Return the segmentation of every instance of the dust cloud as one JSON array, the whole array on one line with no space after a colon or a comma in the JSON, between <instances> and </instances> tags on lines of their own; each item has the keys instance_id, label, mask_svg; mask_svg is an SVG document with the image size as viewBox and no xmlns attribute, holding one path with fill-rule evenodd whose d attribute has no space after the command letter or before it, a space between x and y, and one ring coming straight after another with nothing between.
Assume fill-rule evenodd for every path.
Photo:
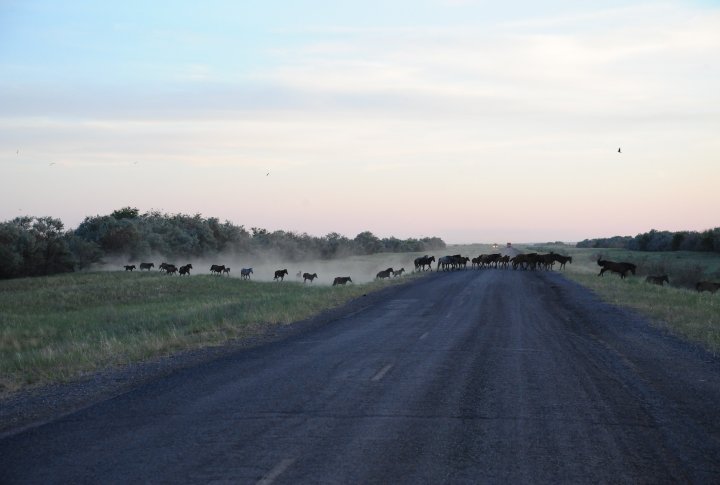
<instances>
[{"instance_id":1,"label":"dust cloud","mask_svg":"<svg viewBox=\"0 0 720 485\"><path fill-rule=\"evenodd\" d=\"M317 258L306 259L301 261L293 261L271 253L262 254L220 254L211 257L169 258L161 256L145 257L139 260L122 257L105 258L104 264L93 267L94 271L114 271L123 270L124 265L135 264L137 272L141 262L152 262L155 266L152 271L157 271L162 262L172 263L178 267L192 263L191 275L209 275L211 265L223 265L230 268L229 277L240 278L242 268L253 268L253 273L250 278L254 281L273 281L276 270L287 269L288 273L283 280L303 282L302 273L316 273L317 277L312 284L331 285L336 277L351 277L354 283L364 283L374 280L378 272L391 268L397 271L403 268L407 274L414 270L414 259L424 254L414 253L380 253L364 256L349 256L342 258L328 260Z\"/></svg>"}]
</instances>

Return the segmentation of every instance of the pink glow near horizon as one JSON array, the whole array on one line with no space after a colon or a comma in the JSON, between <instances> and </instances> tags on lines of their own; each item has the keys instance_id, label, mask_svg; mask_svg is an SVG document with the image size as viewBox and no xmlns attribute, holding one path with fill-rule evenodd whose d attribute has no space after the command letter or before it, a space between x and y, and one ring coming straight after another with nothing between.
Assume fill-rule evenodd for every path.
<instances>
[{"instance_id":1,"label":"pink glow near horizon","mask_svg":"<svg viewBox=\"0 0 720 485\"><path fill-rule=\"evenodd\" d=\"M0 221L26 215L59 217L72 229L86 216L109 213L123 206L228 219L236 224L324 235L333 231L351 237L367 229L381 237L441 237L448 243L577 240L662 230L702 230L720 225L716 213L720 203L720 66L714 59L720 50L719 9L673 1L663 5L600 3L591 8L558 1L544 12L529 3L523 8L485 8L473 2L437 2L423 8L390 10L382 26L361 6L334 7L308 23L259 11L244 16L251 26L242 40L224 18L197 17L204 30L148 6L148 18L173 24L172 30L136 25L131 10L91 11L104 38L90 26L80 32L50 4L39 2L32 16L22 15L23 6L8 8L7 44L17 50L0 49L0 107L0 179ZM41 34L55 38L34 44ZM136 41L124 46L129 31ZM245 46L239 54L226 46Z\"/></svg>"}]
</instances>

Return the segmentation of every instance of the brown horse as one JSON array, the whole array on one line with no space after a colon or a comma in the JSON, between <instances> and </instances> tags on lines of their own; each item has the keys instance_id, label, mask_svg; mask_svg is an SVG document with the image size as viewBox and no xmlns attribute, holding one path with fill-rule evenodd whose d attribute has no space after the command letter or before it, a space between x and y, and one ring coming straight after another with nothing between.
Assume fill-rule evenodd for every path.
<instances>
[{"instance_id":1,"label":"brown horse","mask_svg":"<svg viewBox=\"0 0 720 485\"><path fill-rule=\"evenodd\" d=\"M317 278L317 274L315 273L311 274L309 273L305 273L301 276L303 277L303 282L305 283L308 279L312 283L315 278Z\"/></svg>"},{"instance_id":2,"label":"brown horse","mask_svg":"<svg viewBox=\"0 0 720 485\"><path fill-rule=\"evenodd\" d=\"M334 281L332 286L340 285L344 285L349 282L352 283L351 277L335 277Z\"/></svg>"},{"instance_id":3,"label":"brown horse","mask_svg":"<svg viewBox=\"0 0 720 485\"><path fill-rule=\"evenodd\" d=\"M132 272L137 267L134 265L124 265L125 271L130 271Z\"/></svg>"},{"instance_id":4,"label":"brown horse","mask_svg":"<svg viewBox=\"0 0 720 485\"><path fill-rule=\"evenodd\" d=\"M285 275L288 275L288 270L286 269L282 269L284 270L276 270L274 274L274 280L276 280L280 279L280 281L283 281Z\"/></svg>"}]
</instances>

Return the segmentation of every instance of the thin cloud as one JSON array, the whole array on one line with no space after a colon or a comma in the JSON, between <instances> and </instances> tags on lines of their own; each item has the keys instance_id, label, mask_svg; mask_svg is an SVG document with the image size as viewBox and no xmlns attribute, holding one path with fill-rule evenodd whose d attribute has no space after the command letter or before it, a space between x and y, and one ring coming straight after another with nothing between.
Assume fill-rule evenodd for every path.
<instances>
[{"instance_id":1,"label":"thin cloud","mask_svg":"<svg viewBox=\"0 0 720 485\"><path fill-rule=\"evenodd\" d=\"M57 200L73 201L77 218L100 201L112 210L134 200L140 206L210 214L260 226L293 227L304 221L302 229L321 234L342 228L391 232L410 218L405 201L414 200L413 212L432 220L416 230L471 240L479 233L467 224L477 218L478 208L491 208L503 201L503 214L484 213L482 225L500 235L511 232L514 220L526 222L529 206L540 213L563 213L561 230L586 234L589 221L602 219L603 213L623 213L618 227L637 227L668 213L667 225L685 219L711 226L711 214L690 212L718 200L713 184L718 178L720 107L720 67L713 61L720 48L719 13L670 4L656 8L647 4L629 8L606 9L474 26L468 22L371 27L320 22L317 28L288 29L253 53L258 59L242 63L227 53L217 39L185 39L183 46L217 47L222 55L188 56L154 65L149 58L128 59L112 67L132 68L137 76L119 79L82 77L73 71L54 78L54 66L6 62L0 69L11 74L0 80L0 146L14 158L17 145L29 161L56 161L64 170L49 170L18 163L0 163L0 177L18 182L0 197L6 207L35 207L49 193ZM546 222L533 221L511 235L514 240L525 234L551 234ZM173 42L181 31L161 32L150 40L154 49ZM629 199L640 198L647 204L631 214L624 210ZM312 212L298 206L298 196L311 192ZM238 193L254 204L238 202ZM621 160L614 152L623 145ZM87 65L79 73L98 67Z\"/></svg>"}]
</instances>

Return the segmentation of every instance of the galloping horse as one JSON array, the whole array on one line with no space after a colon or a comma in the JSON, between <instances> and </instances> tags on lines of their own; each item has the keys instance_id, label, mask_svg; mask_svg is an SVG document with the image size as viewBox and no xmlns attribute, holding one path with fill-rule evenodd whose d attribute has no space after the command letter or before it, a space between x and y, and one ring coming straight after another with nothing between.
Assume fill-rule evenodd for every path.
<instances>
[{"instance_id":1,"label":"galloping horse","mask_svg":"<svg viewBox=\"0 0 720 485\"><path fill-rule=\"evenodd\" d=\"M250 279L250 275L253 274L253 269L251 268L242 268L241 271L241 279Z\"/></svg>"},{"instance_id":2,"label":"galloping horse","mask_svg":"<svg viewBox=\"0 0 720 485\"><path fill-rule=\"evenodd\" d=\"M318 273L309 274L311 273L305 273L302 275L303 279L303 283L305 283L308 279L312 283L314 279L318 277L317 274Z\"/></svg>"},{"instance_id":3,"label":"galloping horse","mask_svg":"<svg viewBox=\"0 0 720 485\"><path fill-rule=\"evenodd\" d=\"M283 281L285 275L288 275L288 270L286 269L282 269L284 270L276 270L274 274L274 280L280 279L280 281Z\"/></svg>"},{"instance_id":4,"label":"galloping horse","mask_svg":"<svg viewBox=\"0 0 720 485\"><path fill-rule=\"evenodd\" d=\"M631 272L634 276L636 272L636 265L632 263L622 262L617 262L609 261L598 259L597 264L602 267L598 276L602 276L607 271L615 272L620 275L621 279L624 279L627 273Z\"/></svg>"},{"instance_id":5,"label":"galloping horse","mask_svg":"<svg viewBox=\"0 0 720 485\"><path fill-rule=\"evenodd\" d=\"M352 281L350 277L335 277L334 281L332 286L340 285L344 285L349 282L352 283Z\"/></svg>"}]
</instances>

